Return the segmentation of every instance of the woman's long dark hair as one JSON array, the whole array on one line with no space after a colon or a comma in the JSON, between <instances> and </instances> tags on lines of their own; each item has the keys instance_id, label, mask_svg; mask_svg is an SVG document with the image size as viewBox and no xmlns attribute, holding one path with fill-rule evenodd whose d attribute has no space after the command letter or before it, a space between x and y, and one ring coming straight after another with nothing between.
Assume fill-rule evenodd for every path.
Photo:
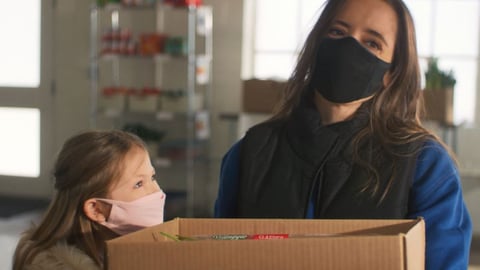
<instances>
[{"instance_id":1,"label":"woman's long dark hair","mask_svg":"<svg viewBox=\"0 0 480 270\"><path fill-rule=\"evenodd\" d=\"M393 169L395 169L395 158L413 155L419 151L422 144L417 142L421 142L429 138L438 139L422 126L420 119L423 108L420 85L421 81L416 44L415 30L412 17L402 0L383 0L394 9L398 18L398 30L392 63L389 71L390 75L390 82L374 96L372 100L362 105L367 108L369 116L369 124L354 136L352 143L354 162L364 167L372 177L363 191L370 190L374 196L380 189L379 178L379 170L360 149L370 139L374 137L379 143L380 152L393 159ZM311 60L316 58L320 38L326 35L335 17L344 6L347 0L329 0L326 4L322 13L310 33L299 56L298 61L285 89L284 98L277 108L272 120L285 118L289 116L294 108L298 106L305 91L312 91L312 77L316 62ZM411 148L409 152L400 152L398 146L415 143L416 147ZM388 187L380 195L381 201L388 191ZM394 174L390 179L389 187L394 178Z\"/></svg>"},{"instance_id":2,"label":"woman's long dark hair","mask_svg":"<svg viewBox=\"0 0 480 270\"><path fill-rule=\"evenodd\" d=\"M102 265L99 248L102 244L103 236L99 229L99 225L89 219L83 212L84 203L87 199L99 197L106 197L112 185L116 183L123 167L123 161L128 152L135 147L145 149L143 141L135 135L122 131L113 130L109 131L88 131L75 136L66 141L58 155L53 173L56 192L40 224L27 232L19 243L15 251L13 269L18 270L22 269L33 260L38 253L53 246L59 241L63 241L82 250L88 255L100 266Z\"/></svg>"}]
</instances>

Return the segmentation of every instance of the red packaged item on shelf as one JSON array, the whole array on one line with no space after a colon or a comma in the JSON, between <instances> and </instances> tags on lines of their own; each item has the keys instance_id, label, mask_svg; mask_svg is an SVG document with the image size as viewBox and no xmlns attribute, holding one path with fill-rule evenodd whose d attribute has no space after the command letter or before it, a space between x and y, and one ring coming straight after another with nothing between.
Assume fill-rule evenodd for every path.
<instances>
[{"instance_id":1,"label":"red packaged item on shelf","mask_svg":"<svg viewBox=\"0 0 480 270\"><path fill-rule=\"evenodd\" d=\"M123 86L107 86L102 89L102 95L106 97L117 95L129 95L133 92L136 92L136 90L132 88L130 88Z\"/></svg>"},{"instance_id":2,"label":"red packaged item on shelf","mask_svg":"<svg viewBox=\"0 0 480 270\"><path fill-rule=\"evenodd\" d=\"M140 96L145 96L158 95L160 94L160 90L154 87L143 87L140 93Z\"/></svg>"},{"instance_id":3,"label":"red packaged item on shelf","mask_svg":"<svg viewBox=\"0 0 480 270\"><path fill-rule=\"evenodd\" d=\"M182 6L187 6L191 5L198 6L202 5L202 0L165 0L165 3L168 4L179 7Z\"/></svg>"},{"instance_id":4,"label":"red packaged item on shelf","mask_svg":"<svg viewBox=\"0 0 480 270\"><path fill-rule=\"evenodd\" d=\"M166 35L157 33L146 33L140 35L139 49L139 53L142 55L151 56L160 53L164 53L165 41L167 37Z\"/></svg>"},{"instance_id":5,"label":"red packaged item on shelf","mask_svg":"<svg viewBox=\"0 0 480 270\"><path fill-rule=\"evenodd\" d=\"M110 97L115 95L117 93L117 89L114 87L104 87L102 90L102 95L106 97Z\"/></svg>"},{"instance_id":6,"label":"red packaged item on shelf","mask_svg":"<svg viewBox=\"0 0 480 270\"><path fill-rule=\"evenodd\" d=\"M136 42L132 40L128 41L126 48L126 54L129 55L133 55L137 54L137 42Z\"/></svg>"},{"instance_id":7,"label":"red packaged item on shelf","mask_svg":"<svg viewBox=\"0 0 480 270\"><path fill-rule=\"evenodd\" d=\"M123 93L128 96L133 96L138 95L140 91L138 89L132 88L123 87L122 90Z\"/></svg>"},{"instance_id":8,"label":"red packaged item on shelf","mask_svg":"<svg viewBox=\"0 0 480 270\"><path fill-rule=\"evenodd\" d=\"M123 41L129 41L131 39L132 35L131 31L128 29L120 29L118 32L118 38Z\"/></svg>"},{"instance_id":9,"label":"red packaged item on shelf","mask_svg":"<svg viewBox=\"0 0 480 270\"><path fill-rule=\"evenodd\" d=\"M122 0L122 3L126 6L140 6L145 4L145 1L143 0Z\"/></svg>"}]
</instances>

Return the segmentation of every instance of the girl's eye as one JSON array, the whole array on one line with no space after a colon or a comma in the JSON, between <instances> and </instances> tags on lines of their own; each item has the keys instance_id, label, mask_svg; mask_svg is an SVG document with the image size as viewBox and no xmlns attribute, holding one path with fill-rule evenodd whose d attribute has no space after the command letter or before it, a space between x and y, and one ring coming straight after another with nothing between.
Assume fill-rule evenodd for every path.
<instances>
[{"instance_id":1,"label":"girl's eye","mask_svg":"<svg viewBox=\"0 0 480 270\"><path fill-rule=\"evenodd\" d=\"M137 189L143 186L143 181L138 181L134 186L135 189Z\"/></svg>"},{"instance_id":2,"label":"girl's eye","mask_svg":"<svg viewBox=\"0 0 480 270\"><path fill-rule=\"evenodd\" d=\"M156 181L155 182L157 181L156 176L157 175L152 175L152 178L151 176L152 181Z\"/></svg>"}]
</instances>

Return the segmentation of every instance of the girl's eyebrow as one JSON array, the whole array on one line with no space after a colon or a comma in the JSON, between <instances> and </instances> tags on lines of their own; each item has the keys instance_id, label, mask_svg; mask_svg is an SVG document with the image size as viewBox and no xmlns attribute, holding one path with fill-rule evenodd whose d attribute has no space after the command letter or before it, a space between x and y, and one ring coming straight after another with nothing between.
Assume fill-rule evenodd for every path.
<instances>
[{"instance_id":1,"label":"girl's eyebrow","mask_svg":"<svg viewBox=\"0 0 480 270\"><path fill-rule=\"evenodd\" d=\"M380 39L385 45L389 46L389 45L383 35L379 32L373 29L369 28L365 31L368 33ZM340 20L336 20L333 22L341 25L347 28L351 28L350 24L347 23L347 22Z\"/></svg>"},{"instance_id":2,"label":"girl's eyebrow","mask_svg":"<svg viewBox=\"0 0 480 270\"><path fill-rule=\"evenodd\" d=\"M150 175L146 173L145 173L138 173L133 176L138 177L145 177ZM157 174L156 173L156 172L153 168L151 171L152 176L153 175Z\"/></svg>"}]
</instances>

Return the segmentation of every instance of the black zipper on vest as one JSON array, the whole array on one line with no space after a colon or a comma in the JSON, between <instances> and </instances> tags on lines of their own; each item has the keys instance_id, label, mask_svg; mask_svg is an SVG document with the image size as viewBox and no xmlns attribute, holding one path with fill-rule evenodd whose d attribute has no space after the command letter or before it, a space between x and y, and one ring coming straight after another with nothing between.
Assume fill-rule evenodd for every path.
<instances>
[{"instance_id":1,"label":"black zipper on vest","mask_svg":"<svg viewBox=\"0 0 480 270\"><path fill-rule=\"evenodd\" d=\"M317 196L315 199L313 207L314 207L313 211L314 215L313 218L317 218L316 215L317 205L317 201L320 190L320 176L322 172L324 166L329 156L337 144L338 140L338 138L337 138L328 151L323 160L318 167L315 174L312 184L310 188L309 195L307 199L306 206L304 210L304 217L305 219L308 211L308 207L310 202L313 198L312 198L314 194L315 188L318 187Z\"/></svg>"}]
</instances>

